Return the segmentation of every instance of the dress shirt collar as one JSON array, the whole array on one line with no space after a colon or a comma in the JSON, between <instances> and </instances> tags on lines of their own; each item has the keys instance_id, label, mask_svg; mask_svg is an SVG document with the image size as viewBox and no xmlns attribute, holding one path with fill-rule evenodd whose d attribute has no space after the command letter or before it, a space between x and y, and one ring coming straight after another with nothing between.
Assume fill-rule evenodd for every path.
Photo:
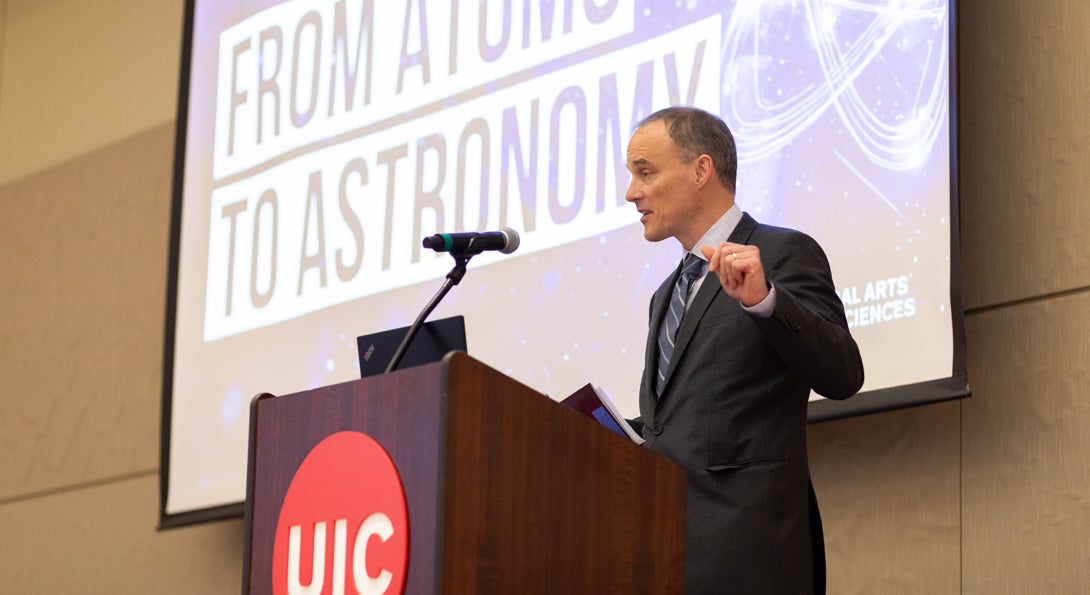
<instances>
[{"instance_id":1,"label":"dress shirt collar","mask_svg":"<svg viewBox=\"0 0 1090 595\"><path fill-rule=\"evenodd\" d=\"M734 204L715 222L693 247L692 253L701 259L707 262L700 249L701 246L706 245L713 247L717 247L720 243L726 242L742 218L743 212L737 204ZM683 250L682 261L689 252Z\"/></svg>"}]
</instances>

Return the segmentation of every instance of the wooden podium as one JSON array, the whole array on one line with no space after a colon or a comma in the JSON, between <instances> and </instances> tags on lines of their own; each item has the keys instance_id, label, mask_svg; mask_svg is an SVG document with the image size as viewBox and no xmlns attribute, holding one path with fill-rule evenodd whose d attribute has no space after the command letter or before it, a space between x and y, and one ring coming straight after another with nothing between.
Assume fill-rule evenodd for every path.
<instances>
[{"instance_id":1,"label":"wooden podium","mask_svg":"<svg viewBox=\"0 0 1090 595\"><path fill-rule=\"evenodd\" d=\"M274 545L286 492L307 455L328 436L348 430L370 436L386 450L400 477L408 513L408 558L404 593L631 593L666 594L684 591L685 477L681 468L462 353L452 352L441 362L285 396L260 395L252 403L247 500L243 592L251 593L287 592L274 584ZM346 593L356 593L350 581Z\"/></svg>"}]
</instances>

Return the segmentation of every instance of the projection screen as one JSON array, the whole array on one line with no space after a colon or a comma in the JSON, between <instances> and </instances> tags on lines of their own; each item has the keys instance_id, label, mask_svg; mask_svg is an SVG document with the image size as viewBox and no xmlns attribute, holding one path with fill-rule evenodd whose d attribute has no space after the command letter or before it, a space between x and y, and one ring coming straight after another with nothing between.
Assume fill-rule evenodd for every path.
<instances>
[{"instance_id":1,"label":"projection screen","mask_svg":"<svg viewBox=\"0 0 1090 595\"><path fill-rule=\"evenodd\" d=\"M735 133L740 158L737 203L761 222L803 229L823 244L866 367L864 392L846 403L812 399L811 421L966 396L967 390L958 269L953 120L953 14L949 1L835 0L642 1L626 0L292 0L189 0L187 11L178 119L174 211L164 364L161 526L170 526L240 513L244 495L249 400L258 393L284 394L358 378L356 336L409 324L441 284L453 260L421 248L422 237L439 232L517 229L523 241L515 254L482 253L431 317L466 316L469 354L556 399L591 381L604 388L625 414L634 417L651 293L682 256L677 242L646 243L635 208L626 202L625 148L634 123L655 110L680 103L719 113Z\"/></svg>"}]
</instances>

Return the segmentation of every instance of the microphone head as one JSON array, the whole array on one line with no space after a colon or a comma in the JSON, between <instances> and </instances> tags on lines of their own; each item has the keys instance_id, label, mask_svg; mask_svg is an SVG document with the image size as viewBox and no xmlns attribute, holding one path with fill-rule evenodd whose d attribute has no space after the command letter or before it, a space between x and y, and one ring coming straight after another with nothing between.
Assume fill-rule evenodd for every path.
<instances>
[{"instance_id":1,"label":"microphone head","mask_svg":"<svg viewBox=\"0 0 1090 595\"><path fill-rule=\"evenodd\" d=\"M444 238L441 234L434 234L434 235L423 238L422 245L425 248L437 251L444 251L446 250Z\"/></svg>"},{"instance_id":2,"label":"microphone head","mask_svg":"<svg viewBox=\"0 0 1090 595\"><path fill-rule=\"evenodd\" d=\"M504 248L499 251L504 254L509 254L514 252L520 246L520 236L515 230L509 227L504 227L499 230L503 235L506 241Z\"/></svg>"}]
</instances>

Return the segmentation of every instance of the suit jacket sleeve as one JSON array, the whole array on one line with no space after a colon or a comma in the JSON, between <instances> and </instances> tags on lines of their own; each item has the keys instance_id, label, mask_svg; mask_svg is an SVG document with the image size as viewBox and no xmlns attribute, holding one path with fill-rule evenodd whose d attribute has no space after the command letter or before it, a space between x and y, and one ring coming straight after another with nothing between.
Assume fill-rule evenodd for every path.
<instances>
[{"instance_id":1,"label":"suit jacket sleeve","mask_svg":"<svg viewBox=\"0 0 1090 595\"><path fill-rule=\"evenodd\" d=\"M827 258L816 241L802 233L791 232L777 235L774 241L754 241L760 247L767 278L777 288L776 304L772 316L767 318L753 317L754 322L788 366L807 379L814 391L827 398L844 399L856 393L862 385L864 376L862 360L857 346L848 329L842 302L835 291Z\"/></svg>"}]
</instances>

